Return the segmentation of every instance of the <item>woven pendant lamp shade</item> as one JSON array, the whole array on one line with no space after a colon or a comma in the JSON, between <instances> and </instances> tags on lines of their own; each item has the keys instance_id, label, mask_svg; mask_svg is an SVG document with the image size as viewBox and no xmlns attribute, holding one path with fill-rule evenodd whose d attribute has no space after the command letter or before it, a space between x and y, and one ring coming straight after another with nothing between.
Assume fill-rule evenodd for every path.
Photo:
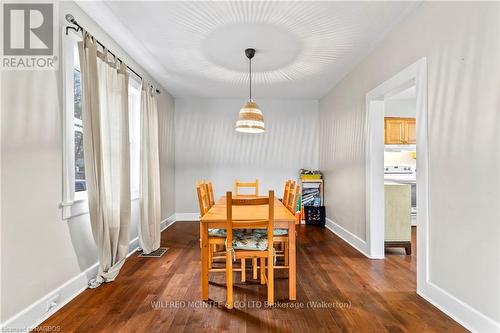
<instances>
[{"instance_id":1,"label":"woven pendant lamp shade","mask_svg":"<svg viewBox=\"0 0 500 333\"><path fill-rule=\"evenodd\" d=\"M258 105L254 101L250 100L240 109L239 118L237 122L235 130L239 132L248 133L261 133L265 131L263 115Z\"/></svg>"}]
</instances>

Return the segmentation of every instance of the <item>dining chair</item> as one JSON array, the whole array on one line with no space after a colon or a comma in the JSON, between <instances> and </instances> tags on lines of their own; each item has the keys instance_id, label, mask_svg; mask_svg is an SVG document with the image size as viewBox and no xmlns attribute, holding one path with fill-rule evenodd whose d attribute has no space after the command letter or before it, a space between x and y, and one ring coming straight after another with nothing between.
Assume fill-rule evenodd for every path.
<instances>
[{"instance_id":1,"label":"dining chair","mask_svg":"<svg viewBox=\"0 0 500 333\"><path fill-rule=\"evenodd\" d=\"M209 235L208 239L209 249L208 258L209 256L209 269L212 269L213 257L214 253L217 252L217 246L221 246L224 247L225 243L225 238L226 234L224 229L209 229L208 233ZM198 181L196 186L199 206L200 213L200 217L204 216L208 212L211 207L209 185L204 181ZM200 248L201 246L201 239L200 241ZM201 230L200 233L201 236Z\"/></svg>"},{"instance_id":2,"label":"dining chair","mask_svg":"<svg viewBox=\"0 0 500 333\"><path fill-rule=\"evenodd\" d=\"M215 259L225 259L225 249L226 229L214 229L210 228L208 231L208 254L209 272L225 272L225 268L214 268L213 265ZM215 203L209 198L213 196L212 182L197 181L196 185L200 211L200 217L206 214ZM235 269L235 271L242 271L241 281L245 283L245 260L242 260L240 269ZM200 248L201 246L201 239L200 241ZM201 229L200 234L201 236Z\"/></svg>"},{"instance_id":3,"label":"dining chair","mask_svg":"<svg viewBox=\"0 0 500 333\"><path fill-rule=\"evenodd\" d=\"M226 276L227 298L227 308L233 309L233 276L232 271L233 260L251 258L260 258L261 284L267 284L267 301L269 305L274 305L274 252L273 248L274 238L273 232L274 228L274 191L270 190L268 197L238 199L233 197L231 192L226 192L226 228L227 232L226 241ZM250 221L246 221L233 220L233 207L238 206L256 206L258 205L268 205L268 214L267 219ZM253 230L242 232L234 232L236 229L265 228L267 233L258 233Z\"/></svg>"},{"instance_id":4,"label":"dining chair","mask_svg":"<svg viewBox=\"0 0 500 333\"><path fill-rule=\"evenodd\" d=\"M274 232L275 239L275 243L280 245L281 251L276 255L284 257L284 266L276 266L276 268L288 268L289 256L289 246L288 229L275 229ZM286 203L284 202L285 207L293 214L296 215L296 208L300 191L300 186L296 184L293 184L293 188L288 195L288 199Z\"/></svg>"},{"instance_id":5,"label":"dining chair","mask_svg":"<svg viewBox=\"0 0 500 333\"><path fill-rule=\"evenodd\" d=\"M248 194L240 194L239 189L242 188L252 188L254 189L254 193L249 195L256 196L258 196L259 192L258 190L259 186L259 182L257 178L254 182L242 182L235 178L234 183L234 194L235 196L242 195L247 195L248 197ZM258 267L257 258L253 258L252 263L253 279L257 279L258 270L257 269ZM245 264L245 259L243 259L242 262L242 278L244 279L245 273L246 275L245 269L246 265Z\"/></svg>"},{"instance_id":6,"label":"dining chair","mask_svg":"<svg viewBox=\"0 0 500 333\"><path fill-rule=\"evenodd\" d=\"M235 196L242 195L247 195L245 194L240 194L239 191L240 188L253 188L254 190L254 194L249 194L251 195L258 196L259 194L259 182L257 178L255 181L256 182L242 182L235 179L234 182L234 194Z\"/></svg>"}]
</instances>

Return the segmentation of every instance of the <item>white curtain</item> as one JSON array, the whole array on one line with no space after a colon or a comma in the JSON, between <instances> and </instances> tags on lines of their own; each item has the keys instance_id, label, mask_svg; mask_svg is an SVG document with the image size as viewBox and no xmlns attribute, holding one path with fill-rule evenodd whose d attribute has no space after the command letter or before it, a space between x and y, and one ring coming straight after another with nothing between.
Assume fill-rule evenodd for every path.
<instances>
[{"instance_id":1,"label":"white curtain","mask_svg":"<svg viewBox=\"0 0 500 333\"><path fill-rule=\"evenodd\" d=\"M97 278L89 282L89 286L94 288L105 282L113 281L116 277L126 258L129 242L129 230L131 214L130 176L129 130L128 107L128 77L125 64L121 63L109 56L107 50L103 52L98 51L93 37L84 32L84 39L79 44L80 63L82 82L83 132L84 154L89 210L93 236L97 246L99 263Z\"/></svg>"},{"instance_id":2,"label":"white curtain","mask_svg":"<svg viewBox=\"0 0 500 333\"><path fill-rule=\"evenodd\" d=\"M141 219L139 227L139 236L140 246L145 254L150 253L156 250L160 247L160 218L161 213L160 202L160 186L159 163L158 130L157 95L151 85L143 81L141 95L141 160L140 164L141 176Z\"/></svg>"}]
</instances>

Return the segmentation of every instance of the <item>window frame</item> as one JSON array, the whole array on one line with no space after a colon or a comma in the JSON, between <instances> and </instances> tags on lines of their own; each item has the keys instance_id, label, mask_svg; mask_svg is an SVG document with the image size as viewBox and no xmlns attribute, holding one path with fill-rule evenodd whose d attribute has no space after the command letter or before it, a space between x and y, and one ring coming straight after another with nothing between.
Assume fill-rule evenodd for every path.
<instances>
[{"instance_id":1,"label":"window frame","mask_svg":"<svg viewBox=\"0 0 500 333\"><path fill-rule=\"evenodd\" d=\"M88 214L87 191L83 191L75 192L75 171L74 142L75 138L74 133L74 67L75 51L78 43L82 38L70 29L67 35L64 27L62 30L62 54L63 100L62 126L63 168L63 199L61 205L62 209L63 219L68 219L79 215Z\"/></svg>"}]
</instances>

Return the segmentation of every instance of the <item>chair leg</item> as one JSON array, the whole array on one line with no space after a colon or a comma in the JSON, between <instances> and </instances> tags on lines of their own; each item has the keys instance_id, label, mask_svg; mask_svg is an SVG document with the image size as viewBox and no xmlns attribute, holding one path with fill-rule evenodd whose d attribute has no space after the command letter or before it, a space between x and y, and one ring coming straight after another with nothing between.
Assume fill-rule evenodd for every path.
<instances>
[{"instance_id":1,"label":"chair leg","mask_svg":"<svg viewBox=\"0 0 500 333\"><path fill-rule=\"evenodd\" d=\"M257 268L258 264L257 262L257 258L252 258L253 278L255 280L257 280L258 276Z\"/></svg>"},{"instance_id":2,"label":"chair leg","mask_svg":"<svg viewBox=\"0 0 500 333\"><path fill-rule=\"evenodd\" d=\"M274 263L273 252L269 252L267 263L267 275L268 295L268 305L274 305Z\"/></svg>"},{"instance_id":3,"label":"chair leg","mask_svg":"<svg viewBox=\"0 0 500 333\"><path fill-rule=\"evenodd\" d=\"M288 266L289 262L288 264L289 260L288 256L289 250L289 246L288 242L284 242L284 265L287 266Z\"/></svg>"},{"instance_id":4,"label":"chair leg","mask_svg":"<svg viewBox=\"0 0 500 333\"><path fill-rule=\"evenodd\" d=\"M227 308L232 310L233 306L233 281L232 260L232 253L228 252L226 252L226 276L227 298Z\"/></svg>"},{"instance_id":5,"label":"chair leg","mask_svg":"<svg viewBox=\"0 0 500 333\"><path fill-rule=\"evenodd\" d=\"M242 258L241 261L241 282L245 282L246 280L246 262L245 258Z\"/></svg>"},{"instance_id":6,"label":"chair leg","mask_svg":"<svg viewBox=\"0 0 500 333\"><path fill-rule=\"evenodd\" d=\"M213 246L211 245L209 245L208 250L208 269L212 269L212 264L213 258L212 258L214 250L213 252Z\"/></svg>"},{"instance_id":7,"label":"chair leg","mask_svg":"<svg viewBox=\"0 0 500 333\"><path fill-rule=\"evenodd\" d=\"M265 259L266 258L262 257L260 259L260 282L262 285L265 284Z\"/></svg>"}]
</instances>

